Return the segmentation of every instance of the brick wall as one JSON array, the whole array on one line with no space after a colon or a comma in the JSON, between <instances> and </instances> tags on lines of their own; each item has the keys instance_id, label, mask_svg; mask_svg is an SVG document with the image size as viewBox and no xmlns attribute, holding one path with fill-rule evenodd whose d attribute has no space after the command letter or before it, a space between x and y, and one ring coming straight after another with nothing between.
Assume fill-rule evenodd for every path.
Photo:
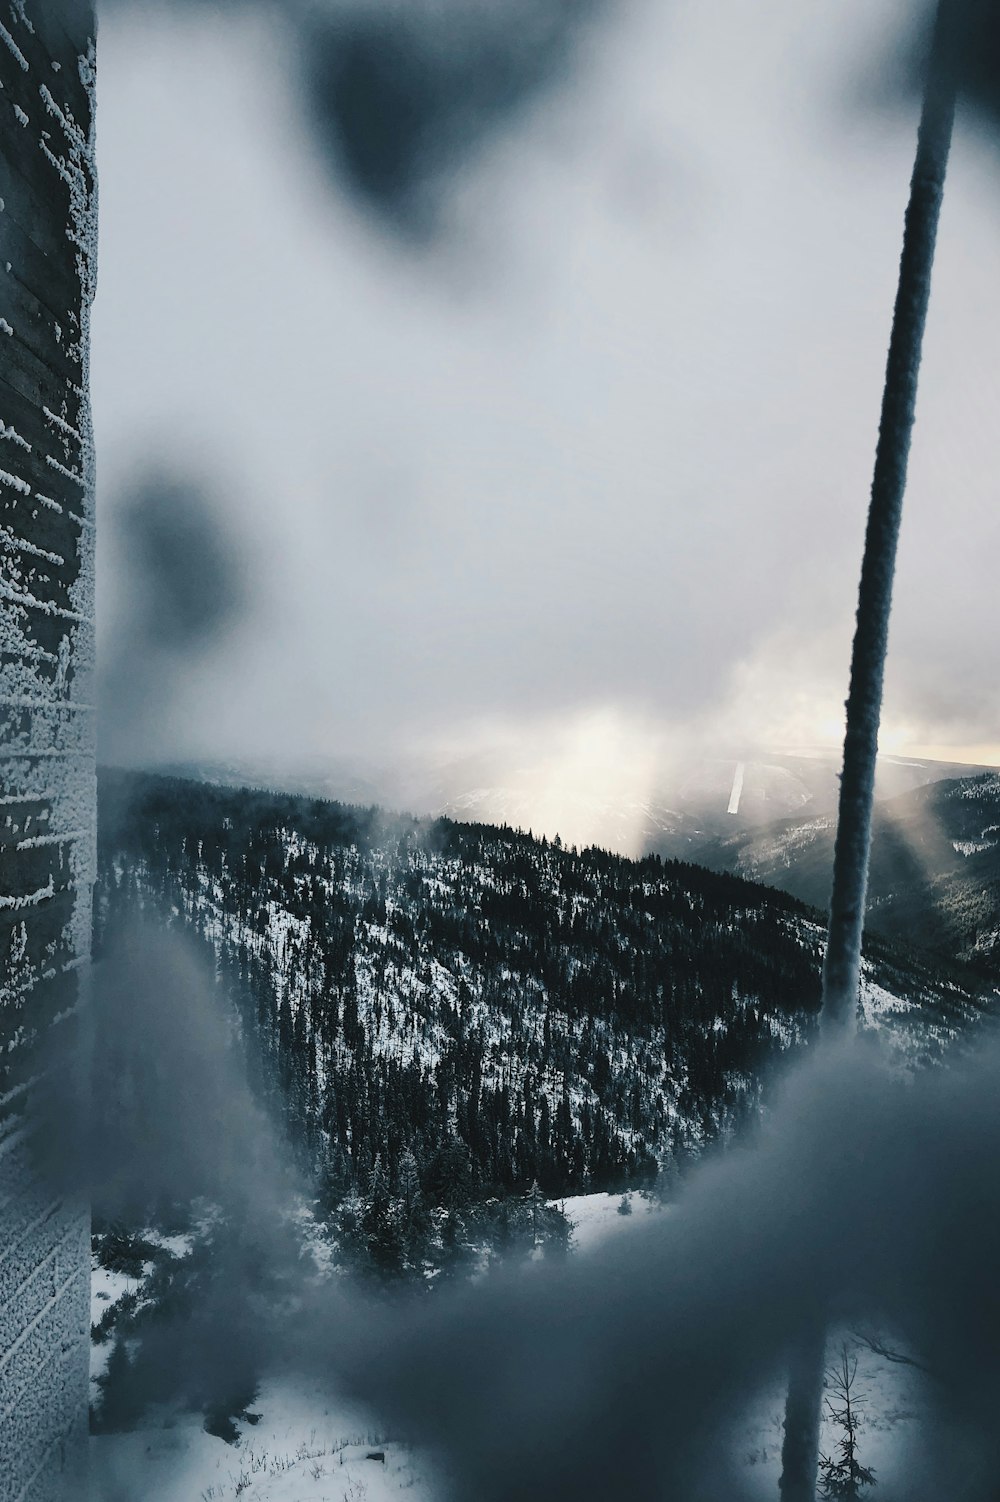
<instances>
[{"instance_id":1,"label":"brick wall","mask_svg":"<svg viewBox=\"0 0 1000 1502\"><path fill-rule=\"evenodd\" d=\"M96 205L92 145L94 27L88 0L0 0L0 959L3 969L0 996L0 1500L31 1502L84 1495L89 1317L88 1218L72 1187L45 1172L37 1149L47 1066L59 1039L69 1057L76 1053L89 952L96 813L93 690L93 462L88 390L89 314L96 270Z\"/></svg>"}]
</instances>

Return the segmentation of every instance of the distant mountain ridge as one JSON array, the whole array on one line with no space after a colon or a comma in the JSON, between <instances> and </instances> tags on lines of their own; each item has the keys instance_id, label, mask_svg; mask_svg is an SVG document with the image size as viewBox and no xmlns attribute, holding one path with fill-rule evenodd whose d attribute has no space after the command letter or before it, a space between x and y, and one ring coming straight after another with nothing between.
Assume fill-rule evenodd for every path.
<instances>
[{"instance_id":1,"label":"distant mountain ridge","mask_svg":"<svg viewBox=\"0 0 1000 1502\"><path fill-rule=\"evenodd\" d=\"M445 817L469 823L504 824L553 838L557 832L565 844L596 845L628 855L658 854L666 858L701 860L700 848L713 841L790 818L820 818L835 813L841 753L827 748L794 751L735 749L679 756L649 775L648 784L623 793L613 770L592 780L576 778L557 765L540 765L529 753L483 752L456 758L417 758L405 765L364 763L348 758L315 759L297 769L252 762L208 762L156 769L162 773L231 786L252 786L349 803L407 810L422 817ZM883 754L878 760L876 794L879 799L891 798L938 780L973 775L988 769Z\"/></svg>"},{"instance_id":2,"label":"distant mountain ridge","mask_svg":"<svg viewBox=\"0 0 1000 1502\"><path fill-rule=\"evenodd\" d=\"M989 976L1000 976L1000 773L992 771L931 783L875 805L867 923L876 932L977 965ZM810 819L785 819L763 829L739 832L701 844L692 856L709 866L777 886L820 908L828 901L835 835L835 815L828 814Z\"/></svg>"}]
</instances>

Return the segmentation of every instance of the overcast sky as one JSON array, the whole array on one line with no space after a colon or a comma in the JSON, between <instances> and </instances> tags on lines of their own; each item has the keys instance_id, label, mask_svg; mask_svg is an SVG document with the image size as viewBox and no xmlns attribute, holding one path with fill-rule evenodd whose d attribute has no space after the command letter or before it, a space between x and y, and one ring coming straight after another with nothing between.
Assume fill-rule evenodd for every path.
<instances>
[{"instance_id":1,"label":"overcast sky","mask_svg":"<svg viewBox=\"0 0 1000 1502\"><path fill-rule=\"evenodd\" d=\"M99 36L102 256L92 358L101 501L102 639L106 664L130 663L147 687L106 723L105 753L115 758L399 756L426 749L565 746L567 759L645 771L678 736L726 750L839 742L864 521L915 126L915 101L894 95L888 62L907 16L906 0L672 0L626 0L578 32L558 79L507 110L436 184L416 222L316 151L289 33L255 11L107 12ZM961 122L946 196L898 574L883 741L886 749L1000 762L999 589L1000 152ZM201 641L183 633L174 660L144 640L160 542L136 542L135 500L157 472L160 496L186 484L205 514L177 555L192 592L220 592Z\"/></svg>"}]
</instances>

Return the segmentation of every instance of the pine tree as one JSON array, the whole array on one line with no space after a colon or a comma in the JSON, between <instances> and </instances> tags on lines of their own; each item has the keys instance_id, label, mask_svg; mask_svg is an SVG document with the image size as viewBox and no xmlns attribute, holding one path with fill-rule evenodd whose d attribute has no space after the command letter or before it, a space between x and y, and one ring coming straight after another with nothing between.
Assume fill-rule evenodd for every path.
<instances>
[{"instance_id":1,"label":"pine tree","mask_svg":"<svg viewBox=\"0 0 1000 1502\"><path fill-rule=\"evenodd\" d=\"M405 1237L399 1202L392 1197L387 1176L383 1167L381 1154L377 1154L369 1180L367 1199L363 1219L368 1255L373 1266L383 1275L396 1276L403 1271L405 1263Z\"/></svg>"},{"instance_id":2,"label":"pine tree","mask_svg":"<svg viewBox=\"0 0 1000 1502\"><path fill-rule=\"evenodd\" d=\"M857 1371L857 1357L851 1358L845 1343L841 1348L837 1365L827 1373L828 1388L835 1394L835 1400L825 1399L828 1416L842 1431L835 1458L822 1456L819 1463L820 1482L819 1495L824 1498L842 1498L857 1502L863 1488L876 1486L875 1473L871 1468L863 1466L857 1458L859 1417L863 1399L854 1390Z\"/></svg>"},{"instance_id":3,"label":"pine tree","mask_svg":"<svg viewBox=\"0 0 1000 1502\"><path fill-rule=\"evenodd\" d=\"M416 1158L411 1148L407 1147L401 1155L399 1169L399 1190L405 1212L408 1216L412 1213L420 1198L420 1183L419 1170Z\"/></svg>"},{"instance_id":4,"label":"pine tree","mask_svg":"<svg viewBox=\"0 0 1000 1502\"><path fill-rule=\"evenodd\" d=\"M525 1196L531 1230L531 1243L533 1247L537 1247L541 1239L545 1216L546 1202L536 1178Z\"/></svg>"},{"instance_id":5,"label":"pine tree","mask_svg":"<svg viewBox=\"0 0 1000 1502\"><path fill-rule=\"evenodd\" d=\"M429 1250L428 1242L431 1229L430 1216L421 1190L419 1168L416 1157L408 1146L401 1156L398 1176L399 1188L399 1207L406 1263L409 1271L419 1271L427 1258Z\"/></svg>"},{"instance_id":6,"label":"pine tree","mask_svg":"<svg viewBox=\"0 0 1000 1502\"><path fill-rule=\"evenodd\" d=\"M103 1392L97 1424L100 1430L107 1432L121 1432L135 1427L143 1411L143 1404L138 1394L127 1339L120 1334L115 1340L105 1371L96 1381Z\"/></svg>"}]
</instances>

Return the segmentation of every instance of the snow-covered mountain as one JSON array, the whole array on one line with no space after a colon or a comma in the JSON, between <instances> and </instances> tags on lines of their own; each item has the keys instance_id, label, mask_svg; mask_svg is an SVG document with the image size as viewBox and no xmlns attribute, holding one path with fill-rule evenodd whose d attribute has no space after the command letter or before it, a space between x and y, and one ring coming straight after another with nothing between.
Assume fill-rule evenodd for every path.
<instances>
[{"instance_id":1,"label":"snow-covered mountain","mask_svg":"<svg viewBox=\"0 0 1000 1502\"><path fill-rule=\"evenodd\" d=\"M339 1190L365 1182L377 1157L392 1175L408 1149L424 1174L457 1142L475 1182L509 1190L537 1179L550 1194L624 1185L688 1154L756 1108L768 1066L811 1035L818 1004L822 930L815 915L789 896L736 878L650 856L635 862L593 848L576 852L507 828L424 821L307 799L130 774L103 776L99 927L105 935L140 907L160 906L174 926L195 939L227 987L262 1076L307 1156ZM966 981L880 946L869 955L864 1003L869 1020L893 1031L912 1056L935 1055L979 1008Z\"/></svg>"}]
</instances>

